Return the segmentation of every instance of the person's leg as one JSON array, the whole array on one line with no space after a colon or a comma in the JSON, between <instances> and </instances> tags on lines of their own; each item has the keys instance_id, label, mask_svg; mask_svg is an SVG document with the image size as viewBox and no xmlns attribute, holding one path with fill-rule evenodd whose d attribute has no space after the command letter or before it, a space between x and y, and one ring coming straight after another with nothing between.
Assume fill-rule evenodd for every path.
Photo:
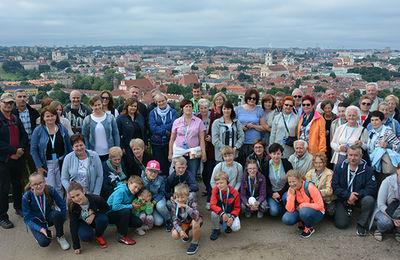
<instances>
[{"instance_id":1,"label":"person's leg","mask_svg":"<svg viewBox=\"0 0 400 260\"><path fill-rule=\"evenodd\" d=\"M129 222L129 227L134 228L138 228L142 226L143 224L142 220L140 219L132 213L130 211Z\"/></svg>"},{"instance_id":2,"label":"person's leg","mask_svg":"<svg viewBox=\"0 0 400 260\"><path fill-rule=\"evenodd\" d=\"M112 211L109 215L110 224L111 223L116 224L119 228L119 236L122 237L128 236L127 235L128 233L129 221L131 211L128 209L121 209L123 210L116 211Z\"/></svg>"},{"instance_id":3,"label":"person's leg","mask_svg":"<svg viewBox=\"0 0 400 260\"><path fill-rule=\"evenodd\" d=\"M299 213L296 209L294 212L285 212L282 217L282 222L286 225L291 225L289 226L296 224L300 220Z\"/></svg>"},{"instance_id":4,"label":"person's leg","mask_svg":"<svg viewBox=\"0 0 400 260\"><path fill-rule=\"evenodd\" d=\"M267 197L267 202L270 208L269 207L269 212L271 216L279 216L281 214L282 210L282 204L277 202L271 197L269 197L268 199Z\"/></svg>"},{"instance_id":5,"label":"person's leg","mask_svg":"<svg viewBox=\"0 0 400 260\"><path fill-rule=\"evenodd\" d=\"M142 222L145 222L146 218L146 213L144 212L139 213L139 216L138 216L140 220L141 218Z\"/></svg>"},{"instance_id":6,"label":"person's leg","mask_svg":"<svg viewBox=\"0 0 400 260\"><path fill-rule=\"evenodd\" d=\"M299 212L299 216L301 220L302 221L303 221L305 227L310 228L314 226L314 225L322 220L324 215L321 211L317 210L307 207L303 207Z\"/></svg>"},{"instance_id":7,"label":"person's leg","mask_svg":"<svg viewBox=\"0 0 400 260\"><path fill-rule=\"evenodd\" d=\"M188 163L188 170L193 173L195 177L197 176L199 167L200 165L200 160L199 158L193 159L189 159L189 157L185 157Z\"/></svg>"},{"instance_id":8,"label":"person's leg","mask_svg":"<svg viewBox=\"0 0 400 260\"><path fill-rule=\"evenodd\" d=\"M265 213L268 208L268 204L267 200L264 200L259 206L259 211L263 213Z\"/></svg>"},{"instance_id":9,"label":"person's leg","mask_svg":"<svg viewBox=\"0 0 400 260\"><path fill-rule=\"evenodd\" d=\"M35 239L41 248L42 247L48 247L51 242L51 238L49 238L42 233L31 229L31 231Z\"/></svg>"},{"instance_id":10,"label":"person's leg","mask_svg":"<svg viewBox=\"0 0 400 260\"><path fill-rule=\"evenodd\" d=\"M245 204L241 202L240 204L241 208L241 211L245 213L249 212L250 210Z\"/></svg>"},{"instance_id":11,"label":"person's leg","mask_svg":"<svg viewBox=\"0 0 400 260\"><path fill-rule=\"evenodd\" d=\"M163 146L158 144L152 143L152 150L154 158L156 158L160 165L161 170L160 175L167 176L169 171L167 166L168 166L165 161L164 156Z\"/></svg>"},{"instance_id":12,"label":"person's leg","mask_svg":"<svg viewBox=\"0 0 400 260\"><path fill-rule=\"evenodd\" d=\"M49 225L54 225L56 230L56 237L62 237L64 234L63 228L64 220L61 212L59 211L54 210L50 212L48 216L48 221Z\"/></svg>"},{"instance_id":13,"label":"person's leg","mask_svg":"<svg viewBox=\"0 0 400 260\"><path fill-rule=\"evenodd\" d=\"M156 207L156 211L162 216L164 221L166 222L170 220L170 215L166 205L166 201L164 197L163 199L158 202L157 201Z\"/></svg>"},{"instance_id":14,"label":"person's leg","mask_svg":"<svg viewBox=\"0 0 400 260\"><path fill-rule=\"evenodd\" d=\"M21 177L25 166L22 158L21 158L17 160L11 160L9 161L11 174L10 174L13 193L14 203L14 209L19 210L21 210L22 206L22 190L23 192L22 186Z\"/></svg>"},{"instance_id":15,"label":"person's leg","mask_svg":"<svg viewBox=\"0 0 400 260\"><path fill-rule=\"evenodd\" d=\"M390 218L385 214L381 211L378 211L375 216L375 217L377 228L381 233L384 233L393 230L394 226L394 224L391 218Z\"/></svg>"},{"instance_id":16,"label":"person's leg","mask_svg":"<svg viewBox=\"0 0 400 260\"><path fill-rule=\"evenodd\" d=\"M154 224L156 226L162 226L164 222L164 220L161 214L159 213L158 212L155 208L153 212Z\"/></svg>"},{"instance_id":17,"label":"person's leg","mask_svg":"<svg viewBox=\"0 0 400 260\"><path fill-rule=\"evenodd\" d=\"M334 218L334 222L336 227L340 229L346 229L349 225L350 219L351 219L346 208L345 209L344 201L337 201L336 204L336 210Z\"/></svg>"},{"instance_id":18,"label":"person's leg","mask_svg":"<svg viewBox=\"0 0 400 260\"><path fill-rule=\"evenodd\" d=\"M109 220L107 215L103 213L99 213L95 218L94 221L96 237L102 237L104 232L106 229L109 223Z\"/></svg>"},{"instance_id":19,"label":"person's leg","mask_svg":"<svg viewBox=\"0 0 400 260\"><path fill-rule=\"evenodd\" d=\"M370 217L374 209L375 205L375 199L371 196L366 196L362 198L360 202L361 208L361 210L359 218L357 222L359 225L365 228L368 227L368 220Z\"/></svg>"},{"instance_id":20,"label":"person's leg","mask_svg":"<svg viewBox=\"0 0 400 260\"><path fill-rule=\"evenodd\" d=\"M335 212L336 206L335 202L332 202L328 204L324 203L326 204L324 204L325 210L326 215L330 216L334 216Z\"/></svg>"},{"instance_id":21,"label":"person's leg","mask_svg":"<svg viewBox=\"0 0 400 260\"><path fill-rule=\"evenodd\" d=\"M93 238L94 233L93 232L93 228L90 226L85 222L84 221L80 221L78 228L78 235L81 241L86 243L92 240Z\"/></svg>"},{"instance_id":22,"label":"person's leg","mask_svg":"<svg viewBox=\"0 0 400 260\"><path fill-rule=\"evenodd\" d=\"M46 183L53 187L57 192L60 196L62 199L64 196L64 190L61 183L61 175L58 161L52 161L48 160L47 162L48 170L46 181ZM49 184L48 182L49 180Z\"/></svg>"},{"instance_id":23,"label":"person's leg","mask_svg":"<svg viewBox=\"0 0 400 260\"><path fill-rule=\"evenodd\" d=\"M197 222L193 220L192 221L191 226L192 224L192 243L197 243L199 241L200 235L200 230L202 221L203 221L201 217Z\"/></svg>"},{"instance_id":24,"label":"person's leg","mask_svg":"<svg viewBox=\"0 0 400 260\"><path fill-rule=\"evenodd\" d=\"M179 240L180 239L180 235L174 227L171 233L172 238L175 240Z\"/></svg>"},{"instance_id":25,"label":"person's leg","mask_svg":"<svg viewBox=\"0 0 400 260\"><path fill-rule=\"evenodd\" d=\"M211 195L211 191L212 189L210 184L212 172L216 164L215 165L215 160L207 160L205 164L204 162L204 166L202 174L203 182L206 188L207 194L210 193ZM208 200L207 202L209 202Z\"/></svg>"},{"instance_id":26,"label":"person's leg","mask_svg":"<svg viewBox=\"0 0 400 260\"><path fill-rule=\"evenodd\" d=\"M8 196L10 185L11 180L9 167L6 163L0 162L0 221L3 220L8 220L9 218L7 212L9 207L8 200Z\"/></svg>"},{"instance_id":27,"label":"person's leg","mask_svg":"<svg viewBox=\"0 0 400 260\"><path fill-rule=\"evenodd\" d=\"M153 215L146 215L146 217L145 222L149 230L153 228L154 224L154 219Z\"/></svg>"},{"instance_id":28,"label":"person's leg","mask_svg":"<svg viewBox=\"0 0 400 260\"><path fill-rule=\"evenodd\" d=\"M219 231L220 227L220 216L214 212L212 210L211 215L211 221L213 225L213 229L218 229Z\"/></svg>"},{"instance_id":29,"label":"person's leg","mask_svg":"<svg viewBox=\"0 0 400 260\"><path fill-rule=\"evenodd\" d=\"M287 201L287 192L285 192L281 197L282 201L281 199L282 202L281 203L282 206L286 205Z\"/></svg>"}]
</instances>

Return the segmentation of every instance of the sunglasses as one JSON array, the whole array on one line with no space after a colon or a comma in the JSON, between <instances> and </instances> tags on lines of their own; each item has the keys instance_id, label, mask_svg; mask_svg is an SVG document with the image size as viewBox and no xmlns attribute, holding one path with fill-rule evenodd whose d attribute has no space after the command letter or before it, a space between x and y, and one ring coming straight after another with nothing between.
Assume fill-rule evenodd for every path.
<instances>
[{"instance_id":1,"label":"sunglasses","mask_svg":"<svg viewBox=\"0 0 400 260\"><path fill-rule=\"evenodd\" d=\"M110 100L110 97L100 97L104 100Z\"/></svg>"},{"instance_id":2,"label":"sunglasses","mask_svg":"<svg viewBox=\"0 0 400 260\"><path fill-rule=\"evenodd\" d=\"M370 106L372 104L370 103L362 102L361 104L363 105Z\"/></svg>"},{"instance_id":3,"label":"sunglasses","mask_svg":"<svg viewBox=\"0 0 400 260\"><path fill-rule=\"evenodd\" d=\"M293 105L289 104L283 104L287 107L293 107Z\"/></svg>"},{"instance_id":4,"label":"sunglasses","mask_svg":"<svg viewBox=\"0 0 400 260\"><path fill-rule=\"evenodd\" d=\"M257 100L257 98L255 97L250 97L247 99L252 100Z\"/></svg>"},{"instance_id":5,"label":"sunglasses","mask_svg":"<svg viewBox=\"0 0 400 260\"><path fill-rule=\"evenodd\" d=\"M12 101L6 102L2 101L4 104L9 105L13 105L14 103L14 101Z\"/></svg>"},{"instance_id":6,"label":"sunglasses","mask_svg":"<svg viewBox=\"0 0 400 260\"><path fill-rule=\"evenodd\" d=\"M301 104L305 107L308 107L312 106L311 103L307 103L303 104L305 103Z\"/></svg>"},{"instance_id":7,"label":"sunglasses","mask_svg":"<svg viewBox=\"0 0 400 260\"><path fill-rule=\"evenodd\" d=\"M294 95L293 98L302 98L302 96L300 95Z\"/></svg>"}]
</instances>

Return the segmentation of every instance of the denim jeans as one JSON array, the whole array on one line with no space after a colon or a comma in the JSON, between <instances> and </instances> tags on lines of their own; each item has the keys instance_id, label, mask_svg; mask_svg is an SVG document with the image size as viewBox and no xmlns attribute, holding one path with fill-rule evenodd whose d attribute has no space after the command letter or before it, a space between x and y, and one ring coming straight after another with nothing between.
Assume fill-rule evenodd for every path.
<instances>
[{"instance_id":1,"label":"denim jeans","mask_svg":"<svg viewBox=\"0 0 400 260\"><path fill-rule=\"evenodd\" d=\"M103 213L101 213L96 216L91 225L89 225L85 222L81 220L78 229L78 235L83 242L88 242L93 239L94 232L93 231L93 226L95 230L95 236L97 237L101 237L106 229L109 223L108 216Z\"/></svg>"},{"instance_id":2,"label":"denim jeans","mask_svg":"<svg viewBox=\"0 0 400 260\"><path fill-rule=\"evenodd\" d=\"M197 176L200 165L201 159L199 158L194 159L190 159L188 156L184 156L184 157L187 161L188 165L188 168L187 168L195 177Z\"/></svg>"},{"instance_id":3,"label":"denim jeans","mask_svg":"<svg viewBox=\"0 0 400 260\"><path fill-rule=\"evenodd\" d=\"M278 216L282 213L283 209L286 204L287 196L287 192L286 192L282 195L282 199L280 203L276 202L272 197L267 198L267 200L269 208L269 212L271 216Z\"/></svg>"},{"instance_id":4,"label":"denim jeans","mask_svg":"<svg viewBox=\"0 0 400 260\"><path fill-rule=\"evenodd\" d=\"M157 203L154 209L153 215L154 219L154 225L159 226L160 226L166 221L170 220L170 218L171 218L168 210L167 207L165 198L164 198L158 202Z\"/></svg>"},{"instance_id":5,"label":"denim jeans","mask_svg":"<svg viewBox=\"0 0 400 260\"><path fill-rule=\"evenodd\" d=\"M376 223L377 225L377 229L382 233L390 231L394 229L398 233L400 233L400 227L396 227L394 224L393 220L381 211L378 211L375 216Z\"/></svg>"},{"instance_id":6,"label":"denim jeans","mask_svg":"<svg viewBox=\"0 0 400 260\"><path fill-rule=\"evenodd\" d=\"M138 228L143 225L142 224L143 222L136 216L131 212L131 209L121 209L123 210L116 211L112 211L109 215L109 219L110 223L115 224L120 227L119 228L119 235L123 237L125 237L128 233L128 228L130 227L134 228Z\"/></svg>"},{"instance_id":7,"label":"denim jeans","mask_svg":"<svg viewBox=\"0 0 400 260\"><path fill-rule=\"evenodd\" d=\"M375 204L375 200L372 196L368 195L358 200L357 199L355 207L361 208L361 210L357 223L361 226L365 228L367 227L369 217L370 217L374 209ZM339 201L339 199L336 203L336 210L334 220L335 226L340 229L344 229L347 228L350 222L351 218L348 214L347 208L346 201ZM352 208L355 206L351 206Z\"/></svg>"},{"instance_id":8,"label":"denim jeans","mask_svg":"<svg viewBox=\"0 0 400 260\"><path fill-rule=\"evenodd\" d=\"M164 176L168 176L169 175L169 171L170 163L168 160L169 146L169 144L161 145L152 143L152 147L153 155L160 164L161 172L160 174Z\"/></svg>"},{"instance_id":9,"label":"denim jeans","mask_svg":"<svg viewBox=\"0 0 400 260\"><path fill-rule=\"evenodd\" d=\"M64 234L63 230L63 226L64 220L61 212L53 210L49 214L46 220L47 220L48 224L49 227L54 225L56 230L56 237L62 237ZM49 238L39 231L34 230L30 229L34 237L37 241L40 246L42 247L46 247L50 244L51 240L51 238ZM47 228L44 225L43 228Z\"/></svg>"},{"instance_id":10,"label":"denim jeans","mask_svg":"<svg viewBox=\"0 0 400 260\"><path fill-rule=\"evenodd\" d=\"M323 219L324 215L321 211L317 210L308 207L304 207L299 211L295 210L294 212L285 212L282 218L282 222L287 225L293 225L299 222L299 221L303 221L305 226L306 227L310 228L311 227L315 224L319 222Z\"/></svg>"}]
</instances>

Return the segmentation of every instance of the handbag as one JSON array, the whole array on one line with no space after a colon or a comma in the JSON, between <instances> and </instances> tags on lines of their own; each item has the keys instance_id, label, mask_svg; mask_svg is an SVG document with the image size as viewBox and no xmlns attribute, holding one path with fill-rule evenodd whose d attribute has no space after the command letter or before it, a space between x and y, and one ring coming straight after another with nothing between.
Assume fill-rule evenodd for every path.
<instances>
[{"instance_id":1,"label":"handbag","mask_svg":"<svg viewBox=\"0 0 400 260\"><path fill-rule=\"evenodd\" d=\"M295 146L294 145L294 142L298 139L294 136L290 136L290 133L285 120L284 115L282 110L282 116L283 120L286 130L287 131L289 135L286 139L286 140L285 144L291 147Z\"/></svg>"}]
</instances>

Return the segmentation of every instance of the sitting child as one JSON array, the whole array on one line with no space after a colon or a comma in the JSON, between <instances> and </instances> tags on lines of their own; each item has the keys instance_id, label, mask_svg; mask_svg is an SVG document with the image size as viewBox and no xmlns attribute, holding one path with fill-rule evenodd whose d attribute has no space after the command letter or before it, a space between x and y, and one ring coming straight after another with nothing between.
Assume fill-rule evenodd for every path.
<instances>
[{"instance_id":1,"label":"sitting child","mask_svg":"<svg viewBox=\"0 0 400 260\"><path fill-rule=\"evenodd\" d=\"M243 175L241 182L241 188L240 192L241 202L241 208L245 213L245 217L249 218L253 212L257 211L257 217L262 218L268 206L266 198L266 183L265 176L260 172L256 160L248 160L246 164L246 174Z\"/></svg>"},{"instance_id":2,"label":"sitting child","mask_svg":"<svg viewBox=\"0 0 400 260\"><path fill-rule=\"evenodd\" d=\"M116 224L119 235L118 241L125 244L130 245L136 244L136 242L127 236L129 227L132 227L136 229L142 226L142 221L136 216L132 213L132 209L139 209L141 204L132 202L136 198L137 194L142 188L144 184L142 180L139 176L132 176L128 179L128 183L121 183L116 187L114 192L112 193L106 203L110 206L111 210L107 212L110 224Z\"/></svg>"},{"instance_id":3,"label":"sitting child","mask_svg":"<svg viewBox=\"0 0 400 260\"><path fill-rule=\"evenodd\" d=\"M105 200L100 196L92 194L86 194L82 186L78 183L71 183L68 189L68 195L71 200L68 205L70 224L70 232L72 237L73 247L75 254L80 254L80 240L85 243L88 243L93 237L93 227L95 230L96 242L103 248L107 247L107 243L103 238L103 234L109 224L108 217L105 213L110 209Z\"/></svg>"},{"instance_id":4,"label":"sitting child","mask_svg":"<svg viewBox=\"0 0 400 260\"><path fill-rule=\"evenodd\" d=\"M137 203L141 205L139 209L133 209L132 212L142 220L143 224L141 227L136 230L136 232L140 235L144 235L146 230L147 231L151 229L152 229L154 224L153 211L154 205L157 203L154 201L152 201L152 196L150 191L145 189L140 193L140 194L138 198L133 201L133 203Z\"/></svg>"},{"instance_id":5,"label":"sitting child","mask_svg":"<svg viewBox=\"0 0 400 260\"><path fill-rule=\"evenodd\" d=\"M154 221L154 225L161 226L165 220L166 226L166 231L170 232L172 229L172 225L169 213L166 202L165 195L165 185L164 178L158 175L160 171L160 165L158 161L152 160L147 163L147 166L145 170L142 174L142 179L144 183L144 188L148 189L151 193L156 203L155 209L153 213Z\"/></svg>"},{"instance_id":6,"label":"sitting child","mask_svg":"<svg viewBox=\"0 0 400 260\"><path fill-rule=\"evenodd\" d=\"M199 187L194 175L189 171L187 169L187 162L185 158L183 157L178 157L174 159L174 168L175 170L167 177L166 184L166 199L169 200L172 196L173 191L175 186L180 183L184 183L188 185L189 189L190 195L196 199L196 193L199 189Z\"/></svg>"},{"instance_id":7,"label":"sitting child","mask_svg":"<svg viewBox=\"0 0 400 260\"><path fill-rule=\"evenodd\" d=\"M227 173L221 171L216 174L214 180L217 185L213 188L210 202L211 216L211 220L213 225L213 229L212 233L210 237L211 240L216 240L220 233L220 223L222 219L222 226L226 233L230 233L233 231L238 231L240 228L240 222L239 218L240 208L240 200L238 191L229 185L229 178Z\"/></svg>"},{"instance_id":8,"label":"sitting child","mask_svg":"<svg viewBox=\"0 0 400 260\"><path fill-rule=\"evenodd\" d=\"M189 189L187 184L180 183L175 186L174 191L174 200L171 206L171 213L173 225L172 236L175 240L182 239L182 241L187 242L189 241L189 232L191 228L193 236L192 239L191 244L187 251L187 254L191 255L196 253L198 249L198 243L200 235L200 228L203 222L203 219L198 209L198 205L196 199L190 196Z\"/></svg>"}]
</instances>

